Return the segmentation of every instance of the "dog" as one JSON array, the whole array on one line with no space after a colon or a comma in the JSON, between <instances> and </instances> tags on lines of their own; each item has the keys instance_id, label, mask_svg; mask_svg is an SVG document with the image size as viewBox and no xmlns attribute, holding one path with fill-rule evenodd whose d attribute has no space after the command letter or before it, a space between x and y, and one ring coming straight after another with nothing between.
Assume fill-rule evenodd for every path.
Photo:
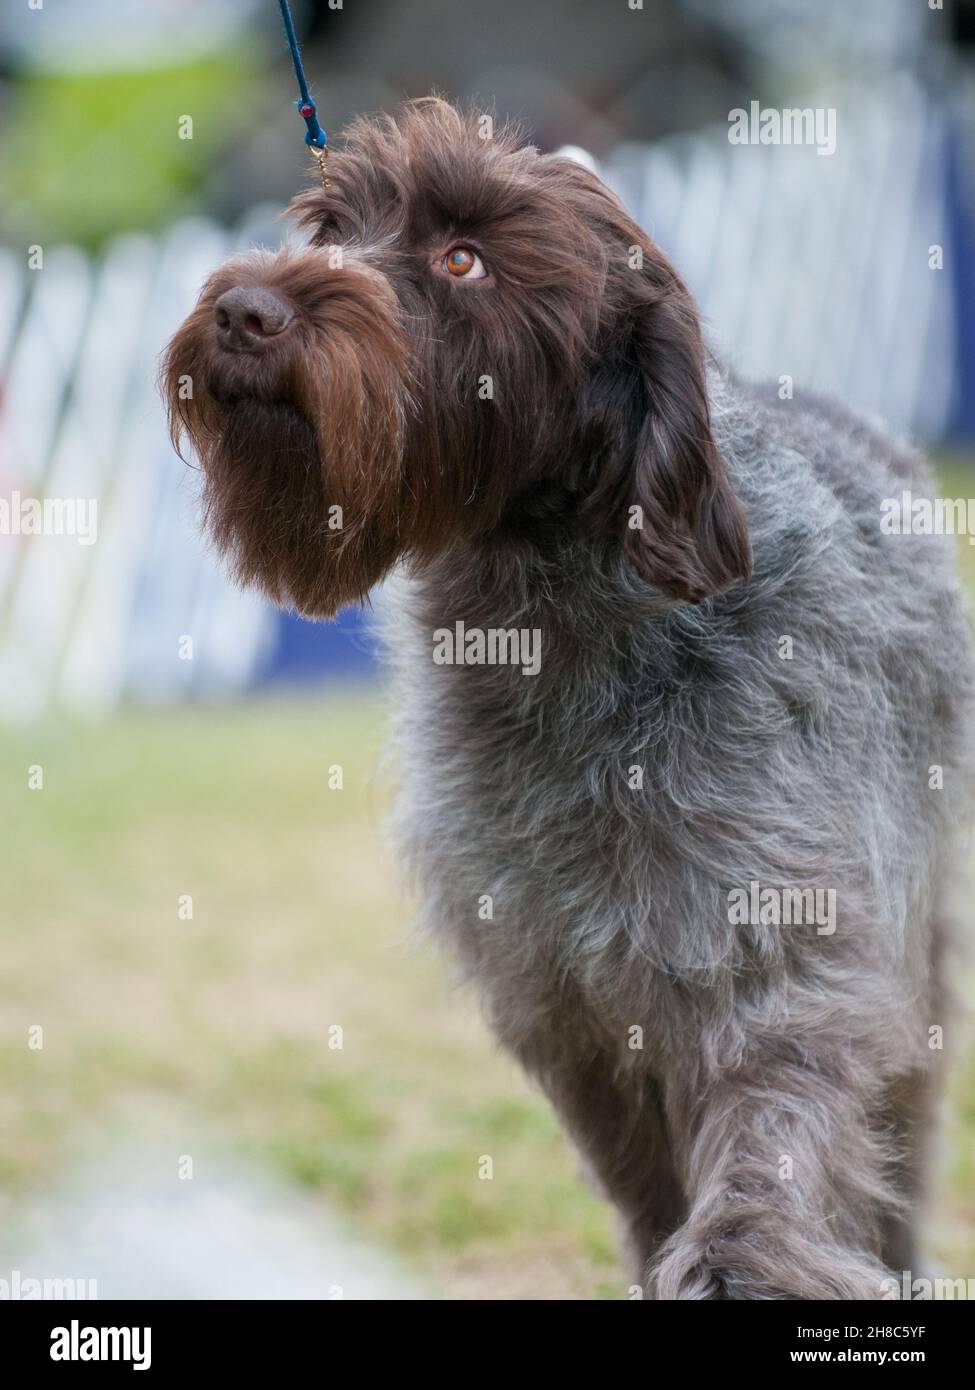
<instances>
[{"instance_id":1,"label":"dog","mask_svg":"<svg viewBox=\"0 0 975 1390\"><path fill-rule=\"evenodd\" d=\"M885 529L883 500L930 489L922 459L877 426L828 404L741 385L706 351L695 303L676 271L592 171L433 97L378 119L356 118L329 164L331 187L301 192L293 205L305 244L233 259L216 271L167 349L162 376L177 449L187 436L202 465L206 526L239 580L312 618L328 618L390 574L392 663L399 686L394 736L402 782L394 825L422 891L425 919L478 989L496 1036L544 1090L602 1192L616 1206L640 1294L655 1299L878 1299L917 1264L917 1232L951 1017L947 985L955 937L950 888L971 773L972 643L946 539ZM506 640L537 632L540 659L528 669Z\"/></svg>"}]
</instances>

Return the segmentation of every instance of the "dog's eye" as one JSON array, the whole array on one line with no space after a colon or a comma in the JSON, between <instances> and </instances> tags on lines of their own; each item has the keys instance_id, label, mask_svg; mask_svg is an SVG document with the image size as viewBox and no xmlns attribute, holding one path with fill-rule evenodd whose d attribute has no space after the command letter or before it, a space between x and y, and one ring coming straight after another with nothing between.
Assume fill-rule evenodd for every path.
<instances>
[{"instance_id":1,"label":"dog's eye","mask_svg":"<svg viewBox=\"0 0 975 1390\"><path fill-rule=\"evenodd\" d=\"M483 263L479 256L467 246L460 245L452 248L443 258L441 267L444 272L456 278L473 279L485 278L487 273Z\"/></svg>"}]
</instances>

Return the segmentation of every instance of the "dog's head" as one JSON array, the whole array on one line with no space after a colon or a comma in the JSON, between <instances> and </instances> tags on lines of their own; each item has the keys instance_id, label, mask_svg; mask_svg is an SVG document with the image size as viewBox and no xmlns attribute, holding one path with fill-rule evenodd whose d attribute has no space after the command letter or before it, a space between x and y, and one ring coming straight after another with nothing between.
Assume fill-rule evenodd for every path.
<instances>
[{"instance_id":1,"label":"dog's head","mask_svg":"<svg viewBox=\"0 0 975 1390\"><path fill-rule=\"evenodd\" d=\"M401 556L421 564L458 540L500 534L522 514L554 505L601 544L619 545L641 578L673 597L697 601L749 572L746 523L711 435L698 319L691 297L669 263L594 175L570 159L543 154L436 98L409 104L397 119L356 120L328 164L332 188L300 194L292 208L311 239L306 247L231 259L214 274L166 352L164 381L175 439L188 435L203 465L208 525L242 581L258 583L274 600L320 617L363 595Z\"/></svg>"}]
</instances>

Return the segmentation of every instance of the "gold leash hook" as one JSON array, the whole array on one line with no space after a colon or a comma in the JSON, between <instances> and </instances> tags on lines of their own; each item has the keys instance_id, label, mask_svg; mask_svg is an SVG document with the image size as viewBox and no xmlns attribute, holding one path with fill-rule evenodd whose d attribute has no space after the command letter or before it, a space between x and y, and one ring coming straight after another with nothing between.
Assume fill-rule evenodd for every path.
<instances>
[{"instance_id":1,"label":"gold leash hook","mask_svg":"<svg viewBox=\"0 0 975 1390\"><path fill-rule=\"evenodd\" d=\"M332 187L332 181L327 177L326 168L326 160L328 152L327 147L321 148L312 147L312 151L317 161L319 174L323 189L327 191Z\"/></svg>"}]
</instances>

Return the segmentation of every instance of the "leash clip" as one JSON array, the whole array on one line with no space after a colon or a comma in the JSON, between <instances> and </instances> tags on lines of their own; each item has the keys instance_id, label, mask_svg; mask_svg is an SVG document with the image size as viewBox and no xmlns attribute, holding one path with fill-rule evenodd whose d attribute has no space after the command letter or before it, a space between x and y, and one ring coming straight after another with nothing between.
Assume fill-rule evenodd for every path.
<instances>
[{"instance_id":1,"label":"leash clip","mask_svg":"<svg viewBox=\"0 0 975 1390\"><path fill-rule=\"evenodd\" d=\"M301 59L299 46L287 0L278 0L299 89L301 95L295 103L296 110L306 125L305 142L315 156L323 188L327 190L331 187L331 181L326 177L325 162L327 155L327 133L319 124L315 103L309 93Z\"/></svg>"}]
</instances>

